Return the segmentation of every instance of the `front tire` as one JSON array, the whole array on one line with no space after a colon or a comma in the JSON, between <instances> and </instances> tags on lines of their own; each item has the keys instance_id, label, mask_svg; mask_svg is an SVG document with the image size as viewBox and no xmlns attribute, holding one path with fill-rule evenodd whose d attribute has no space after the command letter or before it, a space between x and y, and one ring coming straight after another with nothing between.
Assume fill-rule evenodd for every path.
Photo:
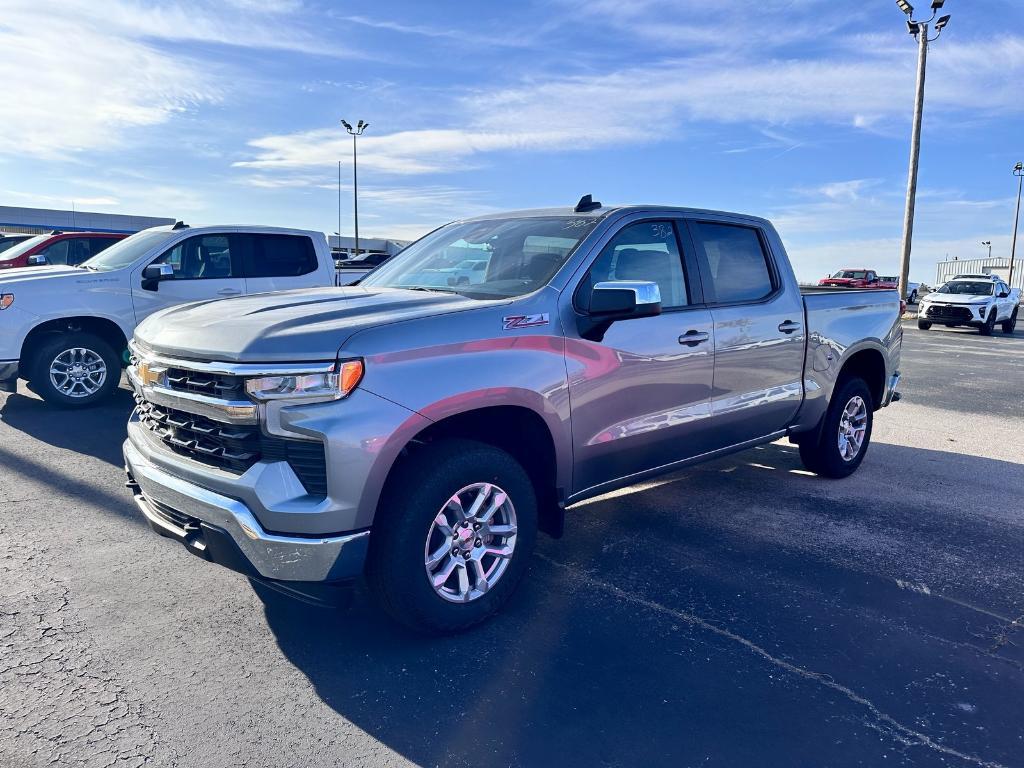
<instances>
[{"instance_id":1,"label":"front tire","mask_svg":"<svg viewBox=\"0 0 1024 768\"><path fill-rule=\"evenodd\" d=\"M1012 313L1009 319L1001 323L1001 329L1003 333L1009 335L1014 333L1018 315L1018 308L1015 308Z\"/></svg>"},{"instance_id":2,"label":"front tire","mask_svg":"<svg viewBox=\"0 0 1024 768\"><path fill-rule=\"evenodd\" d=\"M509 453L476 441L451 439L422 446L396 468L383 493L373 528L367 566L368 583L387 613L398 622L419 631L434 634L456 633L488 619L508 600L526 571L535 541L538 515L535 489L525 470Z\"/></svg>"},{"instance_id":3,"label":"front tire","mask_svg":"<svg viewBox=\"0 0 1024 768\"><path fill-rule=\"evenodd\" d=\"M45 341L36 351L30 379L34 389L47 402L64 408L83 408L92 406L109 397L119 384L121 369L119 356L108 343L99 337L85 332L69 332L55 335Z\"/></svg>"},{"instance_id":4,"label":"front tire","mask_svg":"<svg viewBox=\"0 0 1024 768\"><path fill-rule=\"evenodd\" d=\"M992 336L996 322L996 311L994 308L990 313L984 324L979 327L979 333L984 336Z\"/></svg>"},{"instance_id":5,"label":"front tire","mask_svg":"<svg viewBox=\"0 0 1024 768\"><path fill-rule=\"evenodd\" d=\"M928 330L932 327L932 323L927 321L922 320L918 320L917 327L921 330Z\"/></svg>"},{"instance_id":6,"label":"front tire","mask_svg":"<svg viewBox=\"0 0 1024 768\"><path fill-rule=\"evenodd\" d=\"M873 399L869 388L863 379L856 377L840 382L834 392L817 439L804 439L799 445L801 460L807 469L824 477L841 478L849 476L860 466L869 446L873 423Z\"/></svg>"}]
</instances>

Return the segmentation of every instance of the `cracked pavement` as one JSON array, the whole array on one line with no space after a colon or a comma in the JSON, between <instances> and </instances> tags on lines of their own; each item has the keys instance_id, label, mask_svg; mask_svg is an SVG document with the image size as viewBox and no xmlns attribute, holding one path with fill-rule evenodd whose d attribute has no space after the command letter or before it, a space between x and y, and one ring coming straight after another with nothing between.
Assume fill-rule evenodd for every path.
<instances>
[{"instance_id":1,"label":"cracked pavement","mask_svg":"<svg viewBox=\"0 0 1024 768\"><path fill-rule=\"evenodd\" d=\"M530 574L506 610L488 625L458 638L418 638L388 623L361 589L347 612L306 606L193 557L143 524L123 486L119 445L130 404L126 391L105 407L82 413L53 412L26 390L0 400L0 767L68 766L605 765L1024 766L1024 454L1022 450L1024 335L983 337L961 330L906 328L901 402L877 415L872 447L859 473L840 482L804 474L794 447L779 442L587 502L570 511L564 540L541 537Z\"/></svg>"}]
</instances>

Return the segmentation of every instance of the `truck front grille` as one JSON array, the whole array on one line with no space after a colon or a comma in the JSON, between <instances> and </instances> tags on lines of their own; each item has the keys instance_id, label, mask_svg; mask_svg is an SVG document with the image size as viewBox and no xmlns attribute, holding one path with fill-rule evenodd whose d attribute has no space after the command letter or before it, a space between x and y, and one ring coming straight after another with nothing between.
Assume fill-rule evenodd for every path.
<instances>
[{"instance_id":1,"label":"truck front grille","mask_svg":"<svg viewBox=\"0 0 1024 768\"><path fill-rule=\"evenodd\" d=\"M202 463L239 475L260 461L286 461L310 495L327 496L325 450L322 442L298 440L266 436L257 425L237 425L221 423L208 418L152 403L135 394L140 423L160 439L163 444L176 453Z\"/></svg>"},{"instance_id":2,"label":"truck front grille","mask_svg":"<svg viewBox=\"0 0 1024 768\"><path fill-rule=\"evenodd\" d=\"M931 319L965 322L975 319L973 314L969 308L964 306L932 305L928 308L927 317Z\"/></svg>"},{"instance_id":3,"label":"truck front grille","mask_svg":"<svg viewBox=\"0 0 1024 768\"><path fill-rule=\"evenodd\" d=\"M244 378L238 376L203 372L179 368L169 368L167 372L167 386L173 390L183 392L206 395L228 400L245 400Z\"/></svg>"}]
</instances>

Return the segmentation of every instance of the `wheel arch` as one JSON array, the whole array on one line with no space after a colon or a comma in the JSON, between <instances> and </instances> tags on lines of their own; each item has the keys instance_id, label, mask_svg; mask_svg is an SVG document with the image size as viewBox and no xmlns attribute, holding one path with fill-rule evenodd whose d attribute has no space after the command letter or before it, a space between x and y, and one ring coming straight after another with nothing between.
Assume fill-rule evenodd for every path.
<instances>
[{"instance_id":1,"label":"wheel arch","mask_svg":"<svg viewBox=\"0 0 1024 768\"><path fill-rule=\"evenodd\" d=\"M127 335L118 323L108 318L99 316L70 316L46 320L33 327L26 336L22 344L19 357L22 378L30 375L36 352L45 340L54 335L63 333L80 332L92 333L110 344L119 355L127 348Z\"/></svg>"},{"instance_id":2,"label":"wheel arch","mask_svg":"<svg viewBox=\"0 0 1024 768\"><path fill-rule=\"evenodd\" d=\"M849 378L858 377L863 379L867 384L872 396L873 404L873 410L878 410L881 406L885 397L886 377L887 372L885 357L881 351L873 347L865 347L849 355L842 365L837 376L833 393Z\"/></svg>"},{"instance_id":3,"label":"wheel arch","mask_svg":"<svg viewBox=\"0 0 1024 768\"><path fill-rule=\"evenodd\" d=\"M548 423L540 413L524 405L485 405L479 407L451 413L423 427L407 443L389 470L385 484L390 481L403 458L414 452L423 450L433 442L450 438L468 439L494 446L512 455L523 467L529 476L537 492L541 529L557 538L562 532L565 488L559 477L559 458L555 438Z\"/></svg>"}]
</instances>

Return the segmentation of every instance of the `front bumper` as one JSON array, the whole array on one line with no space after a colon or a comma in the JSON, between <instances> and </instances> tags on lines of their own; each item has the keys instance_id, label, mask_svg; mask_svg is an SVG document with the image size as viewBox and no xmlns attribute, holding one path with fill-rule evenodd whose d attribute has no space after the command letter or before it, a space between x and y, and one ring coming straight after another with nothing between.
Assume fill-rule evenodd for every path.
<instances>
[{"instance_id":1,"label":"front bumper","mask_svg":"<svg viewBox=\"0 0 1024 768\"><path fill-rule=\"evenodd\" d=\"M138 507L156 533L179 540L193 554L250 576L274 581L331 583L349 581L362 572L368 545L369 530L335 536L285 536L266 531L246 505L240 501L200 487L169 474L145 458L129 439L124 444L125 470Z\"/></svg>"}]
</instances>

